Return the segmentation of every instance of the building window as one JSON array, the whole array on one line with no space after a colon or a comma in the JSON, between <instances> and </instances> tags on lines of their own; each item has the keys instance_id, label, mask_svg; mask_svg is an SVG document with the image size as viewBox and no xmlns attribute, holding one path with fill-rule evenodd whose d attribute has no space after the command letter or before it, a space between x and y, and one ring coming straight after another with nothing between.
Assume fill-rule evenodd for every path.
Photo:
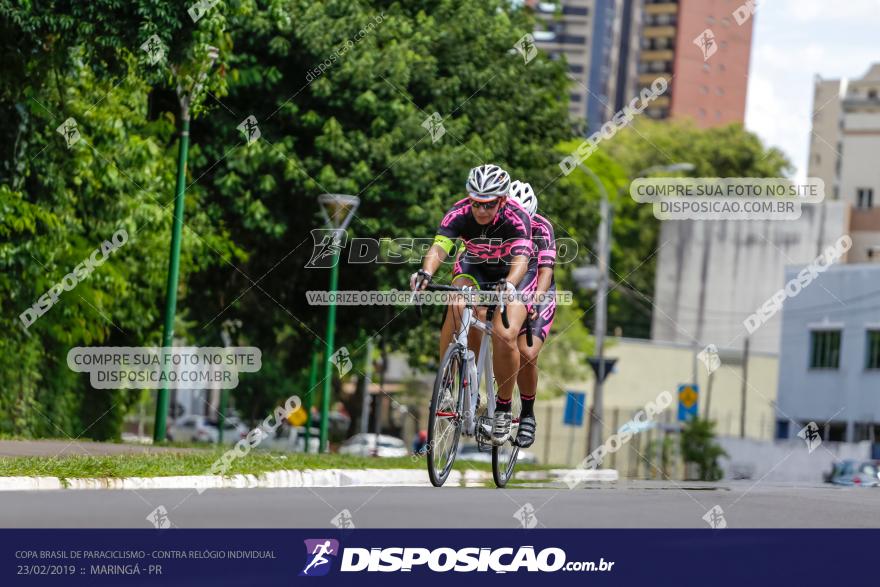
<instances>
[{"instance_id":1,"label":"building window","mask_svg":"<svg viewBox=\"0 0 880 587\"><path fill-rule=\"evenodd\" d=\"M857 207L862 209L871 208L873 205L873 188L857 188Z\"/></svg>"},{"instance_id":2,"label":"building window","mask_svg":"<svg viewBox=\"0 0 880 587\"><path fill-rule=\"evenodd\" d=\"M817 369L838 369L839 365L841 338L841 330L826 330L824 331L811 331L811 353L810 368Z\"/></svg>"},{"instance_id":3,"label":"building window","mask_svg":"<svg viewBox=\"0 0 880 587\"><path fill-rule=\"evenodd\" d=\"M564 6L562 8L562 14L564 15L587 16L590 10L586 7ZM555 5L549 3L548 4L555 9Z\"/></svg>"},{"instance_id":4,"label":"building window","mask_svg":"<svg viewBox=\"0 0 880 587\"><path fill-rule=\"evenodd\" d=\"M880 330L867 330L867 346L866 369L880 369Z\"/></svg>"},{"instance_id":5,"label":"building window","mask_svg":"<svg viewBox=\"0 0 880 587\"><path fill-rule=\"evenodd\" d=\"M651 61L649 67L650 71L655 72L661 72L668 71L669 68L666 61Z\"/></svg>"}]
</instances>

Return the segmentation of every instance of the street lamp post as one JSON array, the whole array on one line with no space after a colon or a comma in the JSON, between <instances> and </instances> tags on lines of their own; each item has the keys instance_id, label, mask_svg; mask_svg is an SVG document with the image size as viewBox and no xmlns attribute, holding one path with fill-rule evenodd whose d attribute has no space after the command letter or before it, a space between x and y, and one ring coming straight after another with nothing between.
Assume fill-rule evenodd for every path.
<instances>
[{"instance_id":1,"label":"street lamp post","mask_svg":"<svg viewBox=\"0 0 880 587\"><path fill-rule=\"evenodd\" d=\"M177 90L181 112L181 126L177 177L176 185L168 275L166 289L166 301L163 334L163 351L173 347L174 322L176 310L180 250L183 220L185 183L189 141L190 109L193 99L200 91L208 72L219 56L219 49L209 46L207 55L208 60L201 70L193 86L187 89L178 83ZM167 414L169 405L168 385L164 385L158 393L154 431L154 442L160 442L165 439Z\"/></svg>"},{"instance_id":2,"label":"street lamp post","mask_svg":"<svg viewBox=\"0 0 880 587\"><path fill-rule=\"evenodd\" d=\"M588 454L601 444L603 412L603 388L605 376L604 345L607 317L608 262L610 247L610 206L606 188L598 176L590 169L582 164L578 164L579 168L589 175L600 193L600 222L597 247L597 267L598 271L595 325L596 354L598 361L593 399L593 405L590 411L590 424L588 440Z\"/></svg>"},{"instance_id":3,"label":"street lamp post","mask_svg":"<svg viewBox=\"0 0 880 587\"><path fill-rule=\"evenodd\" d=\"M329 293L331 297L336 290L338 283L338 268L341 249L339 245L341 238L340 233L344 232L351 220L360 202L359 198L350 195L336 194L324 194L319 197L319 201L326 225L334 231L330 243L332 255L332 260ZM320 437L320 452L326 452L328 440L332 364L335 329L336 306L334 300L329 300L328 318L325 342L324 371Z\"/></svg>"},{"instance_id":4,"label":"street lamp post","mask_svg":"<svg viewBox=\"0 0 880 587\"><path fill-rule=\"evenodd\" d=\"M590 426L588 440L588 454L602 444L602 423L604 412L604 381L606 374L606 361L604 355L604 343L607 321L608 268L611 242L611 210L606 189L597 174L583 164L577 166L592 179L600 194L600 222L597 247L597 264L595 276L597 296L595 321L596 357L596 381L594 389L593 406L590 412ZM647 168L636 174L636 179L655 172L665 172L670 173L691 171L696 167L690 163L676 163L666 166L658 165Z\"/></svg>"}]
</instances>

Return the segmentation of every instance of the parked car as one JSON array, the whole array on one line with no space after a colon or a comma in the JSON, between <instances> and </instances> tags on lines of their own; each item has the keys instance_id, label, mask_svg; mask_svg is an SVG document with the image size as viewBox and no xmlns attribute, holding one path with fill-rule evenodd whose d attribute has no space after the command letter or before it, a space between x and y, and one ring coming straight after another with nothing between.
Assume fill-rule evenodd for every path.
<instances>
[{"instance_id":1,"label":"parked car","mask_svg":"<svg viewBox=\"0 0 880 587\"><path fill-rule=\"evenodd\" d=\"M257 447L266 450L282 452L304 452L305 444L305 426L294 427L285 425L279 428L276 433L262 440ZM318 453L320 446L320 429L313 426L310 430L309 448L311 453Z\"/></svg>"},{"instance_id":2,"label":"parked car","mask_svg":"<svg viewBox=\"0 0 880 587\"><path fill-rule=\"evenodd\" d=\"M169 440L181 442L199 442L216 443L219 439L219 433L218 422L202 415L188 415L177 419L168 429L167 434ZM228 417L224 423L224 444L237 442L247 435L249 429L236 417Z\"/></svg>"},{"instance_id":3,"label":"parked car","mask_svg":"<svg viewBox=\"0 0 880 587\"><path fill-rule=\"evenodd\" d=\"M880 468L877 461L859 461L851 459L846 459L835 463L828 478L829 482L837 485L854 486L873 487L880 486Z\"/></svg>"},{"instance_id":4,"label":"parked car","mask_svg":"<svg viewBox=\"0 0 880 587\"><path fill-rule=\"evenodd\" d=\"M492 455L491 451L485 452L479 451L477 444L467 444L461 443L459 446L459 451L456 458L463 461L492 463ZM520 449L517 458L517 462L522 463L533 464L537 462L536 456L532 453L524 449Z\"/></svg>"},{"instance_id":5,"label":"parked car","mask_svg":"<svg viewBox=\"0 0 880 587\"><path fill-rule=\"evenodd\" d=\"M372 433L369 434L359 433L346 440L341 446L339 450L339 454L344 454L364 456L393 457L397 457L408 456L410 453L402 439L387 435L379 435Z\"/></svg>"}]
</instances>

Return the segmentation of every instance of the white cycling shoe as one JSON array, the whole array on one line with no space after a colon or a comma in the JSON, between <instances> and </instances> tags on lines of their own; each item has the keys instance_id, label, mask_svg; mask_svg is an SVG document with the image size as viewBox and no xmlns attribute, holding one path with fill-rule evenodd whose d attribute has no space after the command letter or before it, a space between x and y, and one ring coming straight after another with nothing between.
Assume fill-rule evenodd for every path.
<instances>
[{"instance_id":1,"label":"white cycling shoe","mask_svg":"<svg viewBox=\"0 0 880 587\"><path fill-rule=\"evenodd\" d=\"M509 439L512 421L512 416L510 412L506 412L496 411L494 415L494 419L491 438L492 444L496 446L501 446Z\"/></svg>"}]
</instances>

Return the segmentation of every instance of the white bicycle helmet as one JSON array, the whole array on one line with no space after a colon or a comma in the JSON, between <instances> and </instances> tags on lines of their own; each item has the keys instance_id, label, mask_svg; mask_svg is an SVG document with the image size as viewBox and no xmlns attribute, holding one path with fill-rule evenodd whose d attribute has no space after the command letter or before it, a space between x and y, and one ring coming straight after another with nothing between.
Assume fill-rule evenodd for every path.
<instances>
[{"instance_id":1,"label":"white bicycle helmet","mask_svg":"<svg viewBox=\"0 0 880 587\"><path fill-rule=\"evenodd\" d=\"M500 197L507 196L510 188L510 179L509 175L505 170L498 166L493 164L486 164L471 169L466 185L466 189L471 198L480 201L490 201Z\"/></svg>"},{"instance_id":2,"label":"white bicycle helmet","mask_svg":"<svg viewBox=\"0 0 880 587\"><path fill-rule=\"evenodd\" d=\"M517 180L510 183L510 192L509 197L515 201L527 211L530 216L534 215L537 209L538 204L537 197L532 187L529 183Z\"/></svg>"}]
</instances>

